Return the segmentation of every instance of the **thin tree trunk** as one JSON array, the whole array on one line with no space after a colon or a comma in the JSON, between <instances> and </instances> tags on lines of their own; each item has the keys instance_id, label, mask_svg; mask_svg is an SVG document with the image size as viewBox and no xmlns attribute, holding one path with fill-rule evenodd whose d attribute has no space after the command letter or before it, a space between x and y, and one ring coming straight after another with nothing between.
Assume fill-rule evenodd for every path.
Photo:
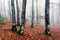
<instances>
[{"instance_id":1,"label":"thin tree trunk","mask_svg":"<svg viewBox=\"0 0 60 40\"><path fill-rule=\"evenodd\" d=\"M20 26L20 23L19 12L18 0L16 0L16 4L17 10L17 26Z\"/></svg>"},{"instance_id":2,"label":"thin tree trunk","mask_svg":"<svg viewBox=\"0 0 60 40\"><path fill-rule=\"evenodd\" d=\"M0 19L1 17L1 10L0 12Z\"/></svg>"},{"instance_id":3,"label":"thin tree trunk","mask_svg":"<svg viewBox=\"0 0 60 40\"><path fill-rule=\"evenodd\" d=\"M32 0L32 18L31 23L31 27L33 27L34 23L34 5L33 7L34 3L33 5L34 1L35 0Z\"/></svg>"},{"instance_id":4,"label":"thin tree trunk","mask_svg":"<svg viewBox=\"0 0 60 40\"><path fill-rule=\"evenodd\" d=\"M35 1L37 1L36 4L36 11L37 19L36 17L37 21L37 24L39 24L38 19L38 0Z\"/></svg>"}]
</instances>

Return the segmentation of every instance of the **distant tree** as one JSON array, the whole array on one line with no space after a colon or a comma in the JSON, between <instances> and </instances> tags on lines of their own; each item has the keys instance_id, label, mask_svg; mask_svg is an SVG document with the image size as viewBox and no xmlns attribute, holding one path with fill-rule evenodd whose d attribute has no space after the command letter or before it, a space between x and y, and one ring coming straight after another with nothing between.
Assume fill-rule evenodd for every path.
<instances>
[{"instance_id":1,"label":"distant tree","mask_svg":"<svg viewBox=\"0 0 60 40\"><path fill-rule=\"evenodd\" d=\"M1 17L1 11L0 13L0 19Z\"/></svg>"},{"instance_id":2,"label":"distant tree","mask_svg":"<svg viewBox=\"0 0 60 40\"><path fill-rule=\"evenodd\" d=\"M36 20L37 22L36 23L38 24L38 0L36 0Z\"/></svg>"},{"instance_id":3,"label":"distant tree","mask_svg":"<svg viewBox=\"0 0 60 40\"><path fill-rule=\"evenodd\" d=\"M33 5L34 1L32 0L32 18L31 23L31 27L33 27L34 23L34 3Z\"/></svg>"},{"instance_id":4,"label":"distant tree","mask_svg":"<svg viewBox=\"0 0 60 40\"><path fill-rule=\"evenodd\" d=\"M17 26L20 26L20 23L19 12L18 0L16 0L16 4L17 10Z\"/></svg>"},{"instance_id":5,"label":"distant tree","mask_svg":"<svg viewBox=\"0 0 60 40\"><path fill-rule=\"evenodd\" d=\"M9 11L7 12L9 12L10 20L12 19L11 8L11 0L9 0L8 3L9 7Z\"/></svg>"},{"instance_id":6,"label":"distant tree","mask_svg":"<svg viewBox=\"0 0 60 40\"><path fill-rule=\"evenodd\" d=\"M34 24L34 17L36 18L36 23L38 23L38 5L37 2L38 2L38 0L32 0L32 20L31 20L31 27L33 27ZM35 17L34 14L37 16ZM35 14L36 13L36 14Z\"/></svg>"}]
</instances>

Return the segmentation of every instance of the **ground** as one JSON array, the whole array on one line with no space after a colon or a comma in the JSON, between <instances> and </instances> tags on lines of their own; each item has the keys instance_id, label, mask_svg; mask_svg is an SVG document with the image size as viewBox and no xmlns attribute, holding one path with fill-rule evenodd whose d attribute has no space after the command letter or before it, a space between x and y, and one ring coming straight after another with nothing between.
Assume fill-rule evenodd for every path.
<instances>
[{"instance_id":1,"label":"ground","mask_svg":"<svg viewBox=\"0 0 60 40\"><path fill-rule=\"evenodd\" d=\"M24 35L19 35L11 31L12 25L11 27L11 23L7 23L3 25L0 25L0 40L60 40L60 29L58 27L52 26L50 27L51 35L52 36L46 36L44 33L45 27L42 25L34 25L34 28L31 28L29 23L26 23L24 31ZM19 29L19 26L17 26L17 29Z\"/></svg>"}]
</instances>

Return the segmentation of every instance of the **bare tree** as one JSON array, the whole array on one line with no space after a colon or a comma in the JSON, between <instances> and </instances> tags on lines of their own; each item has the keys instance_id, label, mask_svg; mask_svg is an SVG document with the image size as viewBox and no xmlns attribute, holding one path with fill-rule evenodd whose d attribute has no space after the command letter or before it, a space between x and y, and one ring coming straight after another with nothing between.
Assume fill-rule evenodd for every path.
<instances>
[{"instance_id":1,"label":"bare tree","mask_svg":"<svg viewBox=\"0 0 60 40\"><path fill-rule=\"evenodd\" d=\"M23 0L22 8L22 12L21 19L22 20L20 30L18 31L18 35L19 34L23 35L24 33L25 22L25 18L26 10L26 1L28 0Z\"/></svg>"},{"instance_id":2,"label":"bare tree","mask_svg":"<svg viewBox=\"0 0 60 40\"><path fill-rule=\"evenodd\" d=\"M1 17L1 10L0 12L0 19Z\"/></svg>"},{"instance_id":3,"label":"bare tree","mask_svg":"<svg viewBox=\"0 0 60 40\"><path fill-rule=\"evenodd\" d=\"M33 27L34 21L34 15L33 6L33 2L34 4L33 0L32 1L32 18L31 23L31 27Z\"/></svg>"},{"instance_id":4,"label":"bare tree","mask_svg":"<svg viewBox=\"0 0 60 40\"><path fill-rule=\"evenodd\" d=\"M17 10L17 26L20 26L20 23L19 12L18 0L16 0L16 4Z\"/></svg>"},{"instance_id":5,"label":"bare tree","mask_svg":"<svg viewBox=\"0 0 60 40\"><path fill-rule=\"evenodd\" d=\"M11 4L12 10L12 31L17 31L16 26L16 21L15 10L14 4L14 0L11 0Z\"/></svg>"},{"instance_id":6,"label":"bare tree","mask_svg":"<svg viewBox=\"0 0 60 40\"><path fill-rule=\"evenodd\" d=\"M49 10L50 6L49 8L50 0L46 0L45 3L45 27L46 25L45 30L45 34L49 36L51 36L50 30L49 26L50 28L50 23L49 14Z\"/></svg>"}]
</instances>

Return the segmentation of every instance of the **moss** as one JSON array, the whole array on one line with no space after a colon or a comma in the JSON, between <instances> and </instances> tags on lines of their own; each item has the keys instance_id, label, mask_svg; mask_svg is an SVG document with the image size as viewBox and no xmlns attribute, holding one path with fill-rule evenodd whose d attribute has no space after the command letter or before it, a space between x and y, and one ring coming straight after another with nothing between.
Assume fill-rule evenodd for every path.
<instances>
[{"instance_id":1,"label":"moss","mask_svg":"<svg viewBox=\"0 0 60 40\"><path fill-rule=\"evenodd\" d=\"M5 23L3 18L0 19L0 24L4 24Z\"/></svg>"}]
</instances>

